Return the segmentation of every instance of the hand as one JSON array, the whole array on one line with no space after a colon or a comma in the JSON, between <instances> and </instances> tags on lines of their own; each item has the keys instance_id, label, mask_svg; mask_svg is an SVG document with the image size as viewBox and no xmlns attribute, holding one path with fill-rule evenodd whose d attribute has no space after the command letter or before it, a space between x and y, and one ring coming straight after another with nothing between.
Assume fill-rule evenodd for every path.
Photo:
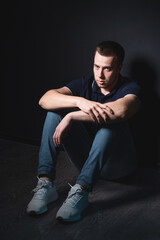
<instances>
[{"instance_id":1,"label":"hand","mask_svg":"<svg viewBox=\"0 0 160 240\"><path fill-rule=\"evenodd\" d=\"M79 108L86 113L89 114L89 115L93 121L98 123L102 123L106 122L107 119L109 114L114 114L113 110L108 106L105 104L100 103L92 101L82 98L81 98L77 105L78 105Z\"/></svg>"},{"instance_id":2,"label":"hand","mask_svg":"<svg viewBox=\"0 0 160 240\"><path fill-rule=\"evenodd\" d=\"M70 127L72 122L69 114L67 114L61 121L57 127L54 133L53 137L53 141L55 145L55 147L57 147L62 143L62 139L64 138L68 131Z\"/></svg>"}]
</instances>

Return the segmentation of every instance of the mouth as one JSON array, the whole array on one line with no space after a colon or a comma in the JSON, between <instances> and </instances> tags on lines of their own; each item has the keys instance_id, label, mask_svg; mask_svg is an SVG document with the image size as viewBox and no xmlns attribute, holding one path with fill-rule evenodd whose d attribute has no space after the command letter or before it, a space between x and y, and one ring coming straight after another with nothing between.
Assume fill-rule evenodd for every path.
<instances>
[{"instance_id":1,"label":"mouth","mask_svg":"<svg viewBox=\"0 0 160 240\"><path fill-rule=\"evenodd\" d=\"M104 81L98 80L97 83L101 85L104 85L106 83Z\"/></svg>"}]
</instances>

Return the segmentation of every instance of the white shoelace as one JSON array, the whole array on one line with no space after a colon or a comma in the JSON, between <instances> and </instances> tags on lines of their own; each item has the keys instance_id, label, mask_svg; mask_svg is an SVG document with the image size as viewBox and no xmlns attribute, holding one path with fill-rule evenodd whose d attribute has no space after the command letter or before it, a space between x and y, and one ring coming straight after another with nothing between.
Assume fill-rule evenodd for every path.
<instances>
[{"instance_id":1,"label":"white shoelace","mask_svg":"<svg viewBox=\"0 0 160 240\"><path fill-rule=\"evenodd\" d=\"M74 202L75 204L78 200L79 202L79 200L81 197L80 195L78 198L74 199L72 197L75 195L77 195L75 194L81 191L80 189L75 189L77 190L71 193L71 189L65 201L63 202L67 202L70 201L70 198L72 198L72 203ZM72 188L73 187L69 182L68 185Z\"/></svg>"},{"instance_id":2,"label":"white shoelace","mask_svg":"<svg viewBox=\"0 0 160 240\"><path fill-rule=\"evenodd\" d=\"M35 186L37 187L32 190L35 194L38 190L42 189L42 188L47 186L47 183L44 179L43 181L38 177L37 177L39 181L37 186Z\"/></svg>"},{"instance_id":3,"label":"white shoelace","mask_svg":"<svg viewBox=\"0 0 160 240\"><path fill-rule=\"evenodd\" d=\"M72 188L73 187L69 182L68 185Z\"/></svg>"}]
</instances>

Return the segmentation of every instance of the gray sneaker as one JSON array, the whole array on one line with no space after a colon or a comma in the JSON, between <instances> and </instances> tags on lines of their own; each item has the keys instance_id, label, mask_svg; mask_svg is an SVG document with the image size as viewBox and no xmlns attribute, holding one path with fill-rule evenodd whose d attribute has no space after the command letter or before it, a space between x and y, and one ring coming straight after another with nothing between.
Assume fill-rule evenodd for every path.
<instances>
[{"instance_id":1,"label":"gray sneaker","mask_svg":"<svg viewBox=\"0 0 160 240\"><path fill-rule=\"evenodd\" d=\"M67 199L66 199L61 207L58 211L56 217L57 220L62 220L68 222L72 222L80 220L82 211L88 206L88 192L82 190L79 184L77 184L73 186L69 192L68 195Z\"/></svg>"},{"instance_id":2,"label":"gray sneaker","mask_svg":"<svg viewBox=\"0 0 160 240\"><path fill-rule=\"evenodd\" d=\"M27 207L27 213L30 214L41 214L47 211L48 210L47 205L52 202L58 199L58 195L56 191L56 187L52 184L52 182L39 178L38 177L38 182L36 187L37 188L33 189L34 195L32 199L29 203Z\"/></svg>"}]
</instances>

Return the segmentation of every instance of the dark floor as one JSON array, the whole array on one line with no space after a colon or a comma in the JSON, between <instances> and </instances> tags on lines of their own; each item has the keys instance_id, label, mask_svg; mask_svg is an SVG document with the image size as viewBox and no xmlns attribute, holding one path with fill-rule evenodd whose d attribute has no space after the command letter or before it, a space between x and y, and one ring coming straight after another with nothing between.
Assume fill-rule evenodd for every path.
<instances>
[{"instance_id":1,"label":"dark floor","mask_svg":"<svg viewBox=\"0 0 160 240\"><path fill-rule=\"evenodd\" d=\"M71 224L64 224L56 222L55 217L56 213L64 200L70 188L68 182L73 184L78 173L75 168L71 166L66 156L63 152L59 156L57 168L57 190L60 196L59 200L49 206L49 211L45 215L38 217L31 217L26 214L26 206L32 196L31 191L35 186L37 181L36 177L37 161L39 147L0 139L0 190L0 239L3 240L64 240L117 240L160 240L160 170L146 168L138 168L133 176L127 178L120 181L115 182L100 180L95 187L89 198L90 205L85 212L81 221Z\"/></svg>"}]
</instances>

